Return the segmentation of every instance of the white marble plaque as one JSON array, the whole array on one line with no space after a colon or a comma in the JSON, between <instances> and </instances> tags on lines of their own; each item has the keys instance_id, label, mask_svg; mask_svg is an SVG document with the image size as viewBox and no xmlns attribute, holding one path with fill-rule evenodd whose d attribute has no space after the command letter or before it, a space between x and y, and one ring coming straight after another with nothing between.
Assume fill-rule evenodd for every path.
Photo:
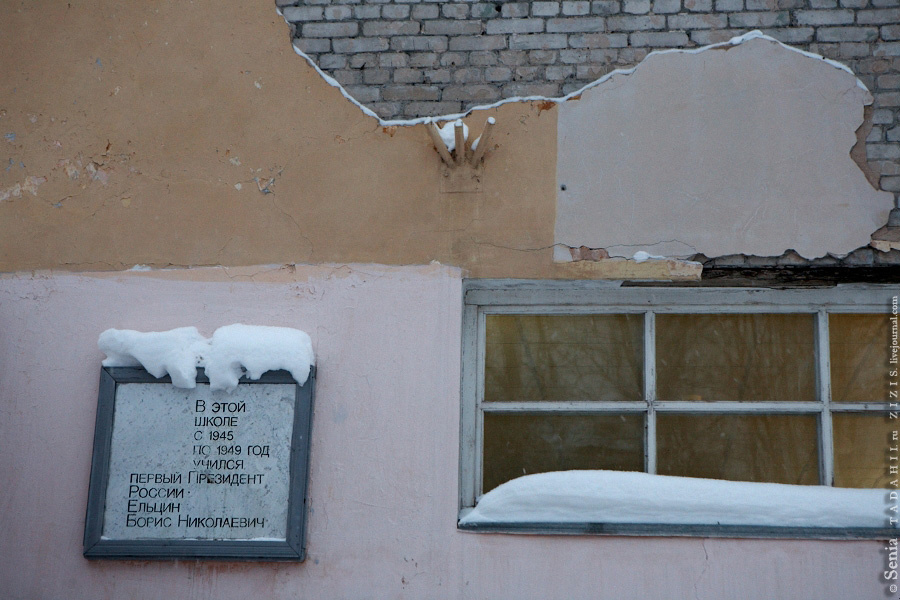
<instances>
[{"instance_id":1,"label":"white marble plaque","mask_svg":"<svg viewBox=\"0 0 900 600\"><path fill-rule=\"evenodd\" d=\"M116 392L102 535L107 540L173 539L178 540L285 540L289 506L291 441L294 421L294 385L276 384L240 385L233 393L211 392L207 383L190 390L152 383L123 383Z\"/></svg>"}]
</instances>

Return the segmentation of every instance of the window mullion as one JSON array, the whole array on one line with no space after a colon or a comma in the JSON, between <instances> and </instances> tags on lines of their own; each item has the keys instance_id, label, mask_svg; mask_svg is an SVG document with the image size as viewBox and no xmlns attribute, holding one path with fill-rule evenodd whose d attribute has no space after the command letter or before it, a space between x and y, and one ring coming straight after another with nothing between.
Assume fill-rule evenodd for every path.
<instances>
[{"instance_id":1,"label":"window mullion","mask_svg":"<svg viewBox=\"0 0 900 600\"><path fill-rule=\"evenodd\" d=\"M819 447L820 463L820 484L832 486L834 482L834 455L831 407L830 360L830 350L828 324L828 313L824 310L817 311L816 349L818 394L823 406L819 421L820 425Z\"/></svg>"},{"instance_id":2,"label":"window mullion","mask_svg":"<svg viewBox=\"0 0 900 600\"><path fill-rule=\"evenodd\" d=\"M645 469L647 473L656 474L657 470L656 441L656 413L654 405L656 398L655 321L655 313L649 311L645 313L644 326L644 398L647 405L647 410L645 432Z\"/></svg>"}]
</instances>

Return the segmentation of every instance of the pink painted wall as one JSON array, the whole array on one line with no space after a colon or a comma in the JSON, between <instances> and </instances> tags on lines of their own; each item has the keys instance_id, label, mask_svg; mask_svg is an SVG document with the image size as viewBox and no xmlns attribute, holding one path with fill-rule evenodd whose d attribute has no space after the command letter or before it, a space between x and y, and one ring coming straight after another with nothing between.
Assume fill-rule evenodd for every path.
<instances>
[{"instance_id":1,"label":"pink painted wall","mask_svg":"<svg viewBox=\"0 0 900 600\"><path fill-rule=\"evenodd\" d=\"M763 599L883 598L881 543L843 542L536 536L459 533L456 529L458 462L461 271L447 267L338 266L334 267L228 269L96 275L17 274L0 277L0 593L2 599L319 599L464 598L619 599L636 598ZM319 361L313 434L307 562L301 564L86 561L80 554L101 353L96 348L97 334L109 327L154 330L195 324L204 335L232 322L297 327L310 333Z\"/></svg>"}]
</instances>

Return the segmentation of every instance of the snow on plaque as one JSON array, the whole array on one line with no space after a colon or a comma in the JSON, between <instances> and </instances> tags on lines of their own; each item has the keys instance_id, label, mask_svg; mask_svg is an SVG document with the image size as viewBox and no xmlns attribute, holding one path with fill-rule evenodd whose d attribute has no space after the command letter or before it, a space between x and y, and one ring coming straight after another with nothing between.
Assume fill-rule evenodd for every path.
<instances>
[{"instance_id":1,"label":"snow on plaque","mask_svg":"<svg viewBox=\"0 0 900 600\"><path fill-rule=\"evenodd\" d=\"M191 328L155 333L110 330L101 335L100 346L109 356L102 370L85 541L85 556L128 558L212 557L302 560L313 373L312 352L305 333L281 328L255 328L243 325L220 329L207 341Z\"/></svg>"}]
</instances>

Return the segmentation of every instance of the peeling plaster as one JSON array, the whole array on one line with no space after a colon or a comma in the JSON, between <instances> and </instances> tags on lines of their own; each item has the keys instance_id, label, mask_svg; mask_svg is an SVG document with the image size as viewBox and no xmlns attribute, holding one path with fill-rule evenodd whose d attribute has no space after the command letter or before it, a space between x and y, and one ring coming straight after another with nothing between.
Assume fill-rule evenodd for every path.
<instances>
[{"instance_id":1,"label":"peeling plaster","mask_svg":"<svg viewBox=\"0 0 900 600\"><path fill-rule=\"evenodd\" d=\"M605 248L611 256L631 257L637 252L686 258L699 252L709 257L736 254L773 256L792 248L806 259L849 252L868 243L871 232L883 224L894 201L891 194L874 190L850 156L871 95L848 69L805 52L796 51L758 34L725 52L661 53L647 57L628 77L613 76L583 94L581 100L560 106L558 135L556 243L555 260L572 261L572 254L565 247Z\"/></svg>"}]
</instances>

